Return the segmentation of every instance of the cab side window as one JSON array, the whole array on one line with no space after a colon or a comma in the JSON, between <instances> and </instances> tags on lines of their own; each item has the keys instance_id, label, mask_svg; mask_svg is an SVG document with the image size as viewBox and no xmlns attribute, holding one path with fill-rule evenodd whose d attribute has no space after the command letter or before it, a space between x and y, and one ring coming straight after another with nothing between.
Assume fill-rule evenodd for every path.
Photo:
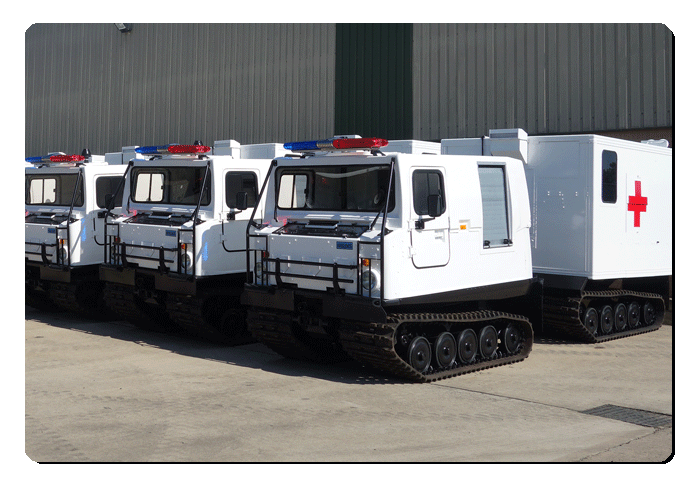
<instances>
[{"instance_id":1,"label":"cab side window","mask_svg":"<svg viewBox=\"0 0 700 480\"><path fill-rule=\"evenodd\" d=\"M508 216L508 194L505 181L505 167L500 165L479 165L478 169L482 200L483 224L483 245L485 249L496 246L512 245L512 240L510 236Z\"/></svg>"},{"instance_id":2,"label":"cab side window","mask_svg":"<svg viewBox=\"0 0 700 480\"><path fill-rule=\"evenodd\" d=\"M444 180L441 172L437 170L415 170L412 178L413 192L413 204L415 213L419 215L428 215L428 197L432 195L440 195L439 215L443 214L446 210L446 206L444 188Z\"/></svg>"},{"instance_id":3,"label":"cab side window","mask_svg":"<svg viewBox=\"0 0 700 480\"><path fill-rule=\"evenodd\" d=\"M96 179L96 202L99 208L105 208L106 206L105 197L109 194L114 196L114 207L121 207L122 203L123 189L123 184L121 184L122 178L121 176L109 176L107 177L103 176ZM118 187L120 191L116 191Z\"/></svg>"},{"instance_id":4,"label":"cab side window","mask_svg":"<svg viewBox=\"0 0 700 480\"><path fill-rule=\"evenodd\" d=\"M247 193L247 207L254 207L257 202L258 193L257 184L257 177L255 173L251 172L228 172L225 177L226 195L226 205L232 209L236 207L236 200L238 192L243 192Z\"/></svg>"}]
</instances>

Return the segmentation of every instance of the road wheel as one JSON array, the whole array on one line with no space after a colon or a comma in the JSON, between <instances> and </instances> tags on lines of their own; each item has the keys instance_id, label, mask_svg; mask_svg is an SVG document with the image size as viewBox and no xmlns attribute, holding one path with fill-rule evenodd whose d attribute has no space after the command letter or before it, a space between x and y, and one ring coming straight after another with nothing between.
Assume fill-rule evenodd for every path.
<instances>
[{"instance_id":1,"label":"road wheel","mask_svg":"<svg viewBox=\"0 0 700 480\"><path fill-rule=\"evenodd\" d=\"M431 356L431 348L429 342L425 337L420 336L414 338L409 345L407 354L408 356L408 363L419 372L423 373L427 371L430 364Z\"/></svg>"},{"instance_id":2,"label":"road wheel","mask_svg":"<svg viewBox=\"0 0 700 480\"><path fill-rule=\"evenodd\" d=\"M454 362L457 352L455 337L450 332L443 332L438 337L435 342L434 360L437 367L442 368L449 367Z\"/></svg>"}]
</instances>

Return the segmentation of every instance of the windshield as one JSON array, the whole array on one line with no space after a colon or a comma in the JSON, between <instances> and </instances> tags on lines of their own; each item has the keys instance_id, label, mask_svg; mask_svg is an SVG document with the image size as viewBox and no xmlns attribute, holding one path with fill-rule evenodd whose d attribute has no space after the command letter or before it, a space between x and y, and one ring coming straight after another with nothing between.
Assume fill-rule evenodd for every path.
<instances>
[{"instance_id":1,"label":"windshield","mask_svg":"<svg viewBox=\"0 0 700 480\"><path fill-rule=\"evenodd\" d=\"M70 207L75 189L78 173L70 174L38 174L26 175L26 185L25 189L27 205L62 206L66 206ZM75 206L80 208L83 204L83 182L80 182L76 196Z\"/></svg>"},{"instance_id":2,"label":"windshield","mask_svg":"<svg viewBox=\"0 0 700 480\"><path fill-rule=\"evenodd\" d=\"M131 176L131 201L139 203L156 203L174 205L197 205L199 200L206 169L203 165L196 167L134 167ZM208 175L202 198L202 205L208 205L210 201L210 189L211 179Z\"/></svg>"},{"instance_id":3,"label":"windshield","mask_svg":"<svg viewBox=\"0 0 700 480\"><path fill-rule=\"evenodd\" d=\"M370 212L377 212L383 210L389 185L390 165L374 166L342 166L297 167L281 168L277 170L277 207L283 209ZM394 194L392 190L389 200L389 211L394 209Z\"/></svg>"}]
</instances>

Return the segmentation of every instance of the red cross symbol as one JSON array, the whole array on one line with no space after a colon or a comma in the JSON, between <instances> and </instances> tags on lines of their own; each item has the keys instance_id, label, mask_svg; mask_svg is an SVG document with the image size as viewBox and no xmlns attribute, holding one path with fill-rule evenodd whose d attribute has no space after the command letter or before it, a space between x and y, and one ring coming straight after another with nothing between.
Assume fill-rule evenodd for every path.
<instances>
[{"instance_id":1,"label":"red cross symbol","mask_svg":"<svg viewBox=\"0 0 700 480\"><path fill-rule=\"evenodd\" d=\"M629 196L628 211L634 212L634 227L640 227L640 212L646 212L647 201L647 197L641 196L641 181L635 181L635 196Z\"/></svg>"}]
</instances>

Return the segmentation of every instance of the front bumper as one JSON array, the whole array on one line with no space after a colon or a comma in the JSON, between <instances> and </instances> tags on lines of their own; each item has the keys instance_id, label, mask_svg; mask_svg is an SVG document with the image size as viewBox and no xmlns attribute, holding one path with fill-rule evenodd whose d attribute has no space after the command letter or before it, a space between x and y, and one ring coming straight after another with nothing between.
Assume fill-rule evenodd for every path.
<instances>
[{"instance_id":1,"label":"front bumper","mask_svg":"<svg viewBox=\"0 0 700 480\"><path fill-rule=\"evenodd\" d=\"M258 309L275 310L285 312L303 312L312 306L314 310L324 318L336 318L369 323L386 321L386 313L378 299L371 299L359 296L309 290L279 288L246 284L241 297L241 304Z\"/></svg>"},{"instance_id":2,"label":"front bumper","mask_svg":"<svg viewBox=\"0 0 700 480\"><path fill-rule=\"evenodd\" d=\"M150 285L156 291L166 292L189 295L196 295L197 291L195 278L191 276L179 275L168 273L165 274L144 269L125 267L114 267L103 265L100 268L100 280L107 282L133 286L142 287Z\"/></svg>"}]
</instances>

